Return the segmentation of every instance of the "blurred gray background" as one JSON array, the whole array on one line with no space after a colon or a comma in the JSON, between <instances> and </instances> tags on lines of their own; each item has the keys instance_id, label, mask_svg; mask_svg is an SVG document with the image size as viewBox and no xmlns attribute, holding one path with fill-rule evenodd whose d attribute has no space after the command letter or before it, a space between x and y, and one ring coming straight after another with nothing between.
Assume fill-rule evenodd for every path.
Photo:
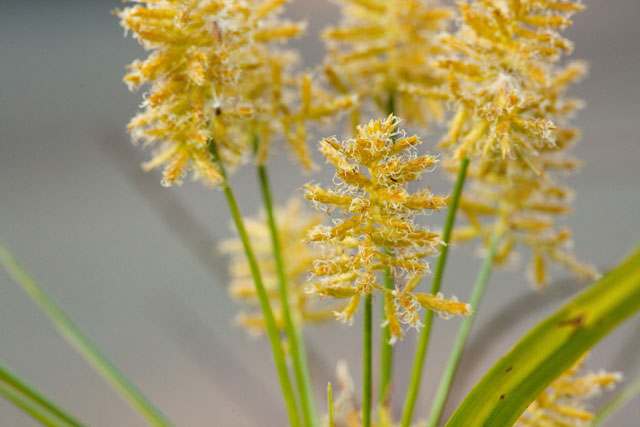
<instances>
[{"instance_id":1,"label":"blurred gray background","mask_svg":"<svg viewBox=\"0 0 640 427\"><path fill-rule=\"evenodd\" d=\"M143 174L138 164L149 155L132 146L123 129L140 101L140 94L130 94L121 80L126 63L144 54L133 39L126 39L111 10L122 5L116 1L2 1L0 8L0 238L50 293L121 369L180 426L282 426L286 419L266 340L250 338L231 321L237 309L225 294L226 262L212 256L216 241L230 236L228 211L221 193L190 183L171 189L161 188L157 173ZM577 43L574 56L591 62L590 76L573 91L588 103L576 120L584 135L575 152L586 161L583 171L569 180L577 192L575 213L567 221L574 231L578 255L604 269L612 266L636 244L640 235L640 113L640 4L637 0L591 1L566 34ZM64 342L42 314L4 272L0 270L0 359L91 426L138 426L144 424ZM520 271L495 272L459 374L447 414L495 360L507 351L522 334L581 287L558 273L557 282L544 294L534 293ZM336 324L308 330L307 339L313 348L314 380L321 407L325 407L324 391L328 380L335 382L335 361L346 358L359 385L360 331L357 320L353 327ZM623 370L630 380L640 375L640 318L635 317L596 347L586 365L592 369ZM337 17L334 5L321 0L298 0L289 9L289 16L310 18L309 36L298 42L309 65L319 62L323 51L316 32ZM454 319L436 322L417 413L424 417L459 321ZM454 250L443 289L465 301L478 263L475 247ZM278 201L283 201L309 178L327 182L328 170L317 176L303 177L282 151L272 160L272 177ZM401 406L416 339L413 331L397 347L395 411ZM245 167L233 176L244 214L254 214L260 201L252 167ZM0 398L0 426L30 426L34 423ZM640 416L640 401L628 406L610 422L610 426L635 426ZM448 193L450 184L438 178L431 184L434 191ZM435 215L428 218L439 226L445 215Z\"/></svg>"}]
</instances>

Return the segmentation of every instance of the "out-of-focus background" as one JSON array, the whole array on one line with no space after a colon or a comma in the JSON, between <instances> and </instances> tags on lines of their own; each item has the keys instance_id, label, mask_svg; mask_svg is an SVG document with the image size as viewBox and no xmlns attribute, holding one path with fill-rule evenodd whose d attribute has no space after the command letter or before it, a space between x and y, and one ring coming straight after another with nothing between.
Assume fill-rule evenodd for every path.
<instances>
[{"instance_id":1,"label":"out-of-focus background","mask_svg":"<svg viewBox=\"0 0 640 427\"><path fill-rule=\"evenodd\" d=\"M282 426L286 419L266 339L250 339L232 322L237 309L226 295L226 261L212 254L217 241L231 236L228 211L221 193L190 183L169 190L160 186L158 173L143 174L138 164L149 155L132 146L123 129L140 101L140 94L130 94L121 80L126 63L145 54L133 39L125 38L111 10L122 5L116 0L2 2L0 9L0 238L107 355L180 426ZM573 91L588 103L576 120L584 135L575 152L586 161L582 173L568 179L577 192L575 212L567 221L574 231L578 255L606 271L638 243L640 235L640 79L640 1L620 0L604 2L590 1L567 33L576 45L574 56L591 62L590 76ZM4 271L0 271L0 359L88 424L98 426L139 426L143 423L65 343L41 313ZM562 274L545 294L533 291L520 270L494 273L446 413L463 397L488 367L515 343L518 337L582 286ZM358 385L360 377L360 327L335 324L307 330L307 340L313 349L314 382L322 408L327 380L335 381L335 362L345 358ZM586 365L591 369L623 370L628 380L640 375L640 319L635 317L596 347ZM309 36L295 44L302 49L309 66L320 61L324 50L316 35L323 26L338 19L333 3L316 0L297 0L289 9L289 16L310 19ZM436 322L417 412L424 417L459 321L454 319ZM454 250L444 287L445 292L467 300L470 283L479 264L475 247ZM272 177L278 202L284 200L309 179L328 182L328 169L315 176L302 176L282 149L272 161ZM401 407L416 339L413 331L397 346L395 412ZM245 167L233 176L244 214L254 214L260 202L253 169ZM33 422L0 398L0 426L32 426ZM636 401L611 420L609 426L635 426L640 416L640 405ZM436 192L448 193L450 184L438 177L431 185ZM437 228L444 220L443 214L428 217Z\"/></svg>"}]
</instances>

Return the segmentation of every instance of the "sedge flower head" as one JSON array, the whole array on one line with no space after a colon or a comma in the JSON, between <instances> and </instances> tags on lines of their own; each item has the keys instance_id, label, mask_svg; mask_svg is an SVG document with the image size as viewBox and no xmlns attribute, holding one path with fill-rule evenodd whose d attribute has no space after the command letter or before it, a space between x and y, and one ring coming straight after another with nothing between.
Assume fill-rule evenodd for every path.
<instances>
[{"instance_id":1,"label":"sedge flower head","mask_svg":"<svg viewBox=\"0 0 640 427\"><path fill-rule=\"evenodd\" d=\"M168 0L162 1L140 0L137 5L116 11L126 31L131 31L133 35L150 54L144 61L137 60L132 63L124 80L131 89L143 86L147 88L142 105L143 109L130 123L129 127L134 139L156 146L154 157L143 166L148 169L164 166L163 184L168 186L180 182L189 170L205 184L216 185L222 178L210 154L209 144L214 143L221 160L227 166L233 166L242 160L250 148L247 137L243 133L249 118L264 121L263 114L277 109L271 106L271 92L259 89L259 84L269 80L274 61L287 61L278 51L269 52L270 42L294 37L301 33L303 24L284 22L278 19L279 6L286 0Z\"/></svg>"},{"instance_id":2,"label":"sedge flower head","mask_svg":"<svg viewBox=\"0 0 640 427\"><path fill-rule=\"evenodd\" d=\"M559 133L563 132L561 124L568 115L580 107L581 103L565 97L566 87L584 74L585 66L580 62L574 62L562 68L557 65L563 53L572 51L572 44L560 35L559 30L571 24L570 16L583 8L580 4L572 1L563 2L530 0L488 2L478 0L459 3L462 24L455 34L443 38L443 42L451 47L452 54L438 65L449 72L448 83L452 99L457 102L457 113L451 124L448 136L442 144L450 148L456 160L465 156L487 158L523 157L522 161L543 150L554 146Z\"/></svg>"},{"instance_id":3,"label":"sedge flower head","mask_svg":"<svg viewBox=\"0 0 640 427\"><path fill-rule=\"evenodd\" d=\"M611 389L623 379L621 374L602 371L595 373L579 374L584 361L586 354L559 377L542 393L533 401L514 426L521 427L528 426L532 427L561 426L586 427L594 417L593 412L589 411L586 405L587 401L605 389Z\"/></svg>"},{"instance_id":4,"label":"sedge flower head","mask_svg":"<svg viewBox=\"0 0 640 427\"><path fill-rule=\"evenodd\" d=\"M447 167L454 171L463 157L471 158L467 185L460 207L468 219L468 225L456 228L453 239L483 238L487 242L492 231L498 228L504 234L496 259L499 264L508 259L514 247L521 244L531 248L531 277L538 286L545 286L548 280L548 265L552 262L567 267L579 276L595 278L598 272L590 266L582 263L570 252L570 230L556 226L556 220L570 212L572 192L558 182L560 175L576 170L581 163L568 153L579 132L567 126L568 119L581 103L566 96L567 87L585 73L585 65L576 61L563 67L557 64L563 54L572 50L572 43L560 36L560 30L569 25L571 15L583 8L577 1L560 2L531 0L489 2L479 0L460 3L461 25L456 33L443 39L454 53L439 65L449 71L448 84L457 111L450 123L448 133L441 144L449 158Z\"/></svg>"},{"instance_id":5,"label":"sedge flower head","mask_svg":"<svg viewBox=\"0 0 640 427\"><path fill-rule=\"evenodd\" d=\"M307 185L305 195L315 206L328 212L338 212L331 226L319 225L309 232L309 241L318 243L323 250L323 256L316 261L311 271L318 279L314 291L321 295L350 300L346 307L338 316L341 320L348 321L357 309L361 297L378 291L384 298L389 328L394 337L402 338L401 324L419 327L418 311L423 307L442 313L466 315L470 313L470 306L443 297L413 292L420 280L429 271L425 257L432 253L440 242L439 235L413 222L416 215L440 209L446 205L445 197L434 195L426 189L411 193L407 184L420 179L421 175L434 167L438 160L430 154L418 156L416 148L421 142L417 136L408 136L398 129L399 118L391 115L386 119L371 121L366 125L358 127L355 138L341 142L334 137L321 140L320 151L336 169L334 188L325 189L317 185ZM379 284L379 273L387 269L395 283L394 289L387 289Z\"/></svg>"},{"instance_id":6,"label":"sedge flower head","mask_svg":"<svg viewBox=\"0 0 640 427\"><path fill-rule=\"evenodd\" d=\"M391 108L408 121L424 124L429 117L440 119L443 113L440 101L444 95L436 89L443 83L444 75L434 64L434 59L445 51L446 46L439 42L439 34L449 23L453 15L451 10L438 5L435 0L338 0L342 13L342 22L337 26L326 29L323 36L327 42L329 53L325 65L326 76L336 90L343 93L354 93L386 112Z\"/></svg>"},{"instance_id":7,"label":"sedge flower head","mask_svg":"<svg viewBox=\"0 0 640 427\"><path fill-rule=\"evenodd\" d=\"M333 312L342 308L343 304L319 304L315 297L307 292L306 274L319 254L318 250L308 245L304 241L309 230L321 224L324 218L321 214L309 212L303 209L301 201L292 197L286 204L274 208L287 282L287 288L291 313L297 323L304 324L321 322L334 318ZM221 250L231 256L229 267L231 282L229 286L229 294L242 305L243 310L237 317L237 322L252 334L260 334L265 332L265 325L251 273L241 241L236 238L222 243ZM270 231L265 213L261 212L258 218L244 219L260 269L266 290L279 328L284 330L284 322L279 291L279 284L273 251Z\"/></svg>"}]
</instances>

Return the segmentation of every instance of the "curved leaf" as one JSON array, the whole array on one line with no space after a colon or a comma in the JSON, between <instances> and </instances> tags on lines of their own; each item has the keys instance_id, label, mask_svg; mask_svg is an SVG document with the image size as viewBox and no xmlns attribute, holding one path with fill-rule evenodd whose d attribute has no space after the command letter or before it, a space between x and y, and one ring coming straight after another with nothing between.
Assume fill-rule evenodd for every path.
<instances>
[{"instance_id":1,"label":"curved leaf","mask_svg":"<svg viewBox=\"0 0 640 427\"><path fill-rule=\"evenodd\" d=\"M537 325L488 371L466 397L445 426L511 426L538 395L557 377L617 325L640 309L640 248L621 264L572 300L562 308Z\"/></svg>"}]
</instances>

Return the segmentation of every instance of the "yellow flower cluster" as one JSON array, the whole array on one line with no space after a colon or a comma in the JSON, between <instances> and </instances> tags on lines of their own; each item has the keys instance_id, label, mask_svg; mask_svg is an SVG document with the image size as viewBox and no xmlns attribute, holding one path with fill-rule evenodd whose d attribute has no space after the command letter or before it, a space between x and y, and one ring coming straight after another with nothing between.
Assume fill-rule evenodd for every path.
<instances>
[{"instance_id":1,"label":"yellow flower cluster","mask_svg":"<svg viewBox=\"0 0 640 427\"><path fill-rule=\"evenodd\" d=\"M557 64L563 52L570 52L572 43L561 37L558 30L571 24L570 15L583 7L573 1L559 2L550 0L478 1L460 3L460 12L463 23L456 34L441 39L458 55L440 61L439 66L449 71L448 86L451 94L458 104L457 112L451 124L448 137L442 145L452 147L453 154L458 159L466 155L492 159L499 158L519 158L522 163L544 150L552 150L558 139L570 139L572 135L565 135L557 129L558 123L582 105L579 101L564 98L566 87L584 73L585 65L576 61L563 68L558 68ZM566 148L566 141L561 141L559 149Z\"/></svg>"},{"instance_id":2,"label":"yellow flower cluster","mask_svg":"<svg viewBox=\"0 0 640 427\"><path fill-rule=\"evenodd\" d=\"M580 163L567 153L578 134L577 130L566 127L567 118L582 104L565 96L568 85L584 74L585 66L580 62L573 62L564 67L557 65L562 53L571 51L571 43L559 35L559 30L570 24L570 16L583 8L579 3L571 1L531 0L460 2L462 24L456 34L442 38L455 54L438 64L448 71L448 88L457 108L442 146L450 155L449 168L455 170L463 157L470 157L469 186L460 205L470 224L457 229L454 238L463 239L482 237L486 239L497 226L506 232L496 258L499 263L506 260L515 244L524 244L532 248L532 277L539 286L547 284L547 264L552 261L565 265L577 274L593 278L598 274L592 267L581 263L567 250L571 240L569 229L555 229L555 218L570 211L571 191L556 182L557 175L577 169Z\"/></svg>"},{"instance_id":3,"label":"yellow flower cluster","mask_svg":"<svg viewBox=\"0 0 640 427\"><path fill-rule=\"evenodd\" d=\"M250 147L247 129L268 135L267 125L281 109L282 70L296 59L292 54L273 49L270 42L295 37L303 31L303 24L284 22L278 19L278 11L285 0L167 0L163 1L141 0L139 5L116 11L124 28L133 33L143 47L151 52L144 61L135 60L130 66L125 81L131 89L146 85L142 112L128 124L134 139L159 146L153 158L144 165L148 169L164 166L163 184L168 186L179 182L190 169L194 177L211 186L222 179L211 157L209 145L212 140L222 160L227 166L233 166L243 158Z\"/></svg>"},{"instance_id":4,"label":"yellow flower cluster","mask_svg":"<svg viewBox=\"0 0 640 427\"><path fill-rule=\"evenodd\" d=\"M355 138L341 142L333 137L321 141L321 152L337 169L334 179L335 188L326 190L316 185L307 185L305 196L318 208L325 207L328 213L335 207L341 216L334 219L332 226L320 225L310 231L309 240L320 244L324 250L324 256L315 262L312 273L320 279L315 285L316 292L323 296L351 299L339 316L343 321L349 320L356 310L361 296L371 294L375 289L383 293L390 332L395 338L402 338L401 323L419 327L419 311L422 306L443 314L465 315L470 313L470 306L438 296L413 292L420 280L429 270L425 259L440 242L439 235L414 223L415 215L431 210L437 210L446 205L445 197L435 196L425 189L412 194L408 190L408 184L418 179L438 162L432 155L417 156L416 148L421 142L417 136L407 136L398 129L399 118L391 115L383 120L370 121L368 125L358 127ZM395 288L390 290L377 283L376 274L387 269L395 280Z\"/></svg>"},{"instance_id":5,"label":"yellow flower cluster","mask_svg":"<svg viewBox=\"0 0 640 427\"><path fill-rule=\"evenodd\" d=\"M313 297L305 291L307 285L306 276L314 261L319 255L318 251L303 242L312 227L322 224L323 216L319 214L311 214L302 209L300 200L292 197L284 206L276 207L275 213L280 240L283 259L286 271L290 308L295 321L302 324L320 322L334 317L333 313L336 309L340 309L341 305L328 306L312 301ZM263 333L265 329L263 316L260 310L255 288L241 241L237 238L222 243L221 250L231 255L232 260L229 266L231 281L229 288L230 295L248 309L237 317L238 322L249 331L253 333ZM284 320L280 304L279 287L272 247L271 236L265 215L262 213L258 219L246 219L245 224L251 240L277 324L283 330Z\"/></svg>"},{"instance_id":6,"label":"yellow flower cluster","mask_svg":"<svg viewBox=\"0 0 640 427\"><path fill-rule=\"evenodd\" d=\"M433 59L447 49L438 39L438 35L448 24L453 15L451 10L439 6L435 1L425 0L339 0L343 17L340 26L328 28L323 35L328 45L329 54L325 66L326 75L335 89L342 93L355 93L364 99L375 104L382 111L392 111L409 121L424 124L430 116L440 120L443 112L439 101L445 96L435 89L444 82L444 73L434 66Z\"/></svg>"},{"instance_id":7,"label":"yellow flower cluster","mask_svg":"<svg viewBox=\"0 0 640 427\"><path fill-rule=\"evenodd\" d=\"M516 427L542 427L555 426L586 427L595 415L584 407L588 399L599 393L604 389L610 389L622 380L621 373L613 373L603 372L578 375L587 353L559 377L532 403L516 423Z\"/></svg>"}]
</instances>

